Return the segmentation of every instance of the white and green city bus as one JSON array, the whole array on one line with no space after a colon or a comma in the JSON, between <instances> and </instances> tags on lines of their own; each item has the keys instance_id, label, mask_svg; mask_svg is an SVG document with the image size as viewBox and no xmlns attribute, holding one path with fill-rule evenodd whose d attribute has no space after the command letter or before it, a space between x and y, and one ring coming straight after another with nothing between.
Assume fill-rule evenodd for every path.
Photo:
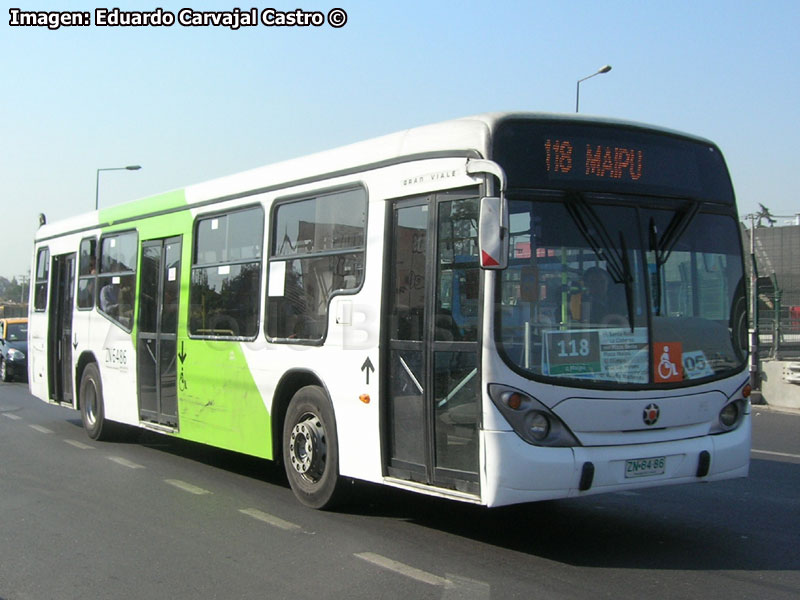
<instances>
[{"instance_id":1,"label":"white and green city bus","mask_svg":"<svg viewBox=\"0 0 800 600\"><path fill-rule=\"evenodd\" d=\"M282 462L299 501L314 507L330 506L343 492L343 482L357 479L488 506L745 476L749 468L750 420L743 257L732 185L721 152L708 140L640 124L580 117L525 113L483 115L415 129L250 171L42 226L36 234L31 292L29 382L34 396L79 410L90 438L109 438L122 424Z\"/></svg>"}]
</instances>

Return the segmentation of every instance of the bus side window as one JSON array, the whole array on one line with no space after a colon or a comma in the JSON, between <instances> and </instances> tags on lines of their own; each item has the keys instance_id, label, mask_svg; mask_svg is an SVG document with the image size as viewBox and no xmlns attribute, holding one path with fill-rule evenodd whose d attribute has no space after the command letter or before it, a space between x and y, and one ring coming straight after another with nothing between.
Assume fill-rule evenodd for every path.
<instances>
[{"instance_id":1,"label":"bus side window","mask_svg":"<svg viewBox=\"0 0 800 600\"><path fill-rule=\"evenodd\" d=\"M190 297L189 334L196 337L229 338L253 338L257 335L260 301L260 284L264 213L261 205L225 214L203 217L197 221L191 278Z\"/></svg>"},{"instance_id":2,"label":"bus side window","mask_svg":"<svg viewBox=\"0 0 800 600\"><path fill-rule=\"evenodd\" d=\"M49 248L40 248L37 254L37 261L34 300L34 311L45 311L47 304L47 294L49 271Z\"/></svg>"},{"instance_id":3,"label":"bus side window","mask_svg":"<svg viewBox=\"0 0 800 600\"><path fill-rule=\"evenodd\" d=\"M90 309L94 307L95 300L96 278L96 251L97 241L93 238L88 238L81 241L80 245L79 256L78 286L77 305L79 309Z\"/></svg>"},{"instance_id":4,"label":"bus side window","mask_svg":"<svg viewBox=\"0 0 800 600\"><path fill-rule=\"evenodd\" d=\"M109 235L101 238L100 247L100 268L97 277L97 286L99 290L98 301L100 312L127 331L132 330L134 293L135 289L136 263L138 248L138 236L136 230L122 233Z\"/></svg>"},{"instance_id":5,"label":"bus side window","mask_svg":"<svg viewBox=\"0 0 800 600\"><path fill-rule=\"evenodd\" d=\"M366 194L362 188L279 204L273 214L273 239L270 260L269 286L267 304L267 336L272 340L305 341L318 341L324 338L327 330L329 300L338 292L358 289L363 279L366 220Z\"/></svg>"}]
</instances>

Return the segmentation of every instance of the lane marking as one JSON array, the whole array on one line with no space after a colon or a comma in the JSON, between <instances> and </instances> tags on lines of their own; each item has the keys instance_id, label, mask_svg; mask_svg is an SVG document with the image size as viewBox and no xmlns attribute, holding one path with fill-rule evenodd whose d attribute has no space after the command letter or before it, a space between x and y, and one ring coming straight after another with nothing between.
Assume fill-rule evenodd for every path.
<instances>
[{"instance_id":1,"label":"lane marking","mask_svg":"<svg viewBox=\"0 0 800 600\"><path fill-rule=\"evenodd\" d=\"M211 492L209 491L180 480L166 479L165 483L192 494L199 495L211 494Z\"/></svg>"},{"instance_id":2,"label":"lane marking","mask_svg":"<svg viewBox=\"0 0 800 600\"><path fill-rule=\"evenodd\" d=\"M239 512L266 523L284 530L292 530L301 529L299 525L289 522L254 508L249 508L245 509L240 509Z\"/></svg>"},{"instance_id":3,"label":"lane marking","mask_svg":"<svg viewBox=\"0 0 800 600\"><path fill-rule=\"evenodd\" d=\"M43 426L34 424L30 424L29 427L41 433L46 434L50 434L54 433L53 431Z\"/></svg>"},{"instance_id":4,"label":"lane marking","mask_svg":"<svg viewBox=\"0 0 800 600\"><path fill-rule=\"evenodd\" d=\"M356 553L355 556L372 564L429 585L444 586L448 585L448 580L430 573L371 552Z\"/></svg>"},{"instance_id":5,"label":"lane marking","mask_svg":"<svg viewBox=\"0 0 800 600\"><path fill-rule=\"evenodd\" d=\"M94 447L75 440L68 439L64 439L64 442L77 448L84 450L90 450L94 449Z\"/></svg>"},{"instance_id":6,"label":"lane marking","mask_svg":"<svg viewBox=\"0 0 800 600\"><path fill-rule=\"evenodd\" d=\"M426 584L444 588L442 600L488 600L491 596L491 587L487 583L455 575L450 573L444 578L422 570L371 552L353 554L357 557L377 566Z\"/></svg>"},{"instance_id":7,"label":"lane marking","mask_svg":"<svg viewBox=\"0 0 800 600\"><path fill-rule=\"evenodd\" d=\"M108 456L107 458L113 462L125 467L133 469L142 469L146 467L133 462L121 457Z\"/></svg>"},{"instance_id":8,"label":"lane marking","mask_svg":"<svg viewBox=\"0 0 800 600\"><path fill-rule=\"evenodd\" d=\"M0 413L1 414L5 417L12 420L21 420L21 417L15 414L14 414L3 412L4 413Z\"/></svg>"},{"instance_id":9,"label":"lane marking","mask_svg":"<svg viewBox=\"0 0 800 600\"><path fill-rule=\"evenodd\" d=\"M800 455L796 454L777 452L764 450L752 449L751 451L752 453L763 454L774 456L786 457L791 458L800 459Z\"/></svg>"},{"instance_id":10,"label":"lane marking","mask_svg":"<svg viewBox=\"0 0 800 600\"><path fill-rule=\"evenodd\" d=\"M484 582L475 580L452 574L446 574L447 581L445 585L445 590L441 600L489 600L491 596L491 588L489 584Z\"/></svg>"}]
</instances>

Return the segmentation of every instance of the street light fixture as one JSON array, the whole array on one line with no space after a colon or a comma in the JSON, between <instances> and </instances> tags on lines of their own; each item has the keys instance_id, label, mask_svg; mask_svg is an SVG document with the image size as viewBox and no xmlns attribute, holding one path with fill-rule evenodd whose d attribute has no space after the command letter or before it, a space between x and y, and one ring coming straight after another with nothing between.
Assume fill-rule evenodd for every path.
<instances>
[{"instance_id":1,"label":"street light fixture","mask_svg":"<svg viewBox=\"0 0 800 600\"><path fill-rule=\"evenodd\" d=\"M99 204L99 177L101 171L126 170L132 171L139 170L142 168L140 165L130 165L125 167L105 168L97 168L96 185L96 197L95 210L98 210Z\"/></svg>"},{"instance_id":2,"label":"street light fixture","mask_svg":"<svg viewBox=\"0 0 800 600\"><path fill-rule=\"evenodd\" d=\"M580 83L588 79L597 75L607 73L612 69L611 65L605 65L592 74L577 81L576 98L576 113L580 112L579 111L579 103Z\"/></svg>"}]
</instances>

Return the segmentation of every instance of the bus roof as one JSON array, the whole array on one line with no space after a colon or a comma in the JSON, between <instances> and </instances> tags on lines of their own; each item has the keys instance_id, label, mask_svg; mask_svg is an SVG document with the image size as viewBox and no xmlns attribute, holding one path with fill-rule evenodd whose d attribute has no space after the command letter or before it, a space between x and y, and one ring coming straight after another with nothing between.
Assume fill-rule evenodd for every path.
<instances>
[{"instance_id":1,"label":"bus roof","mask_svg":"<svg viewBox=\"0 0 800 600\"><path fill-rule=\"evenodd\" d=\"M165 199L175 192L185 192L185 199L180 203L189 206L214 200L243 196L315 180L320 180L402 161L448 156L483 157L489 152L492 132L499 123L508 119L524 119L548 121L565 121L604 124L652 131L694 140L713 145L709 140L677 131L631 121L573 114L530 112L497 112L481 114L413 128L360 142L260 167L196 184L168 193L136 200L112 207L82 214L40 227L35 236L36 240L48 239L65 233L90 229L112 224L123 216L130 216L158 212L160 199ZM177 206L173 205L160 207L171 209Z\"/></svg>"}]
</instances>

